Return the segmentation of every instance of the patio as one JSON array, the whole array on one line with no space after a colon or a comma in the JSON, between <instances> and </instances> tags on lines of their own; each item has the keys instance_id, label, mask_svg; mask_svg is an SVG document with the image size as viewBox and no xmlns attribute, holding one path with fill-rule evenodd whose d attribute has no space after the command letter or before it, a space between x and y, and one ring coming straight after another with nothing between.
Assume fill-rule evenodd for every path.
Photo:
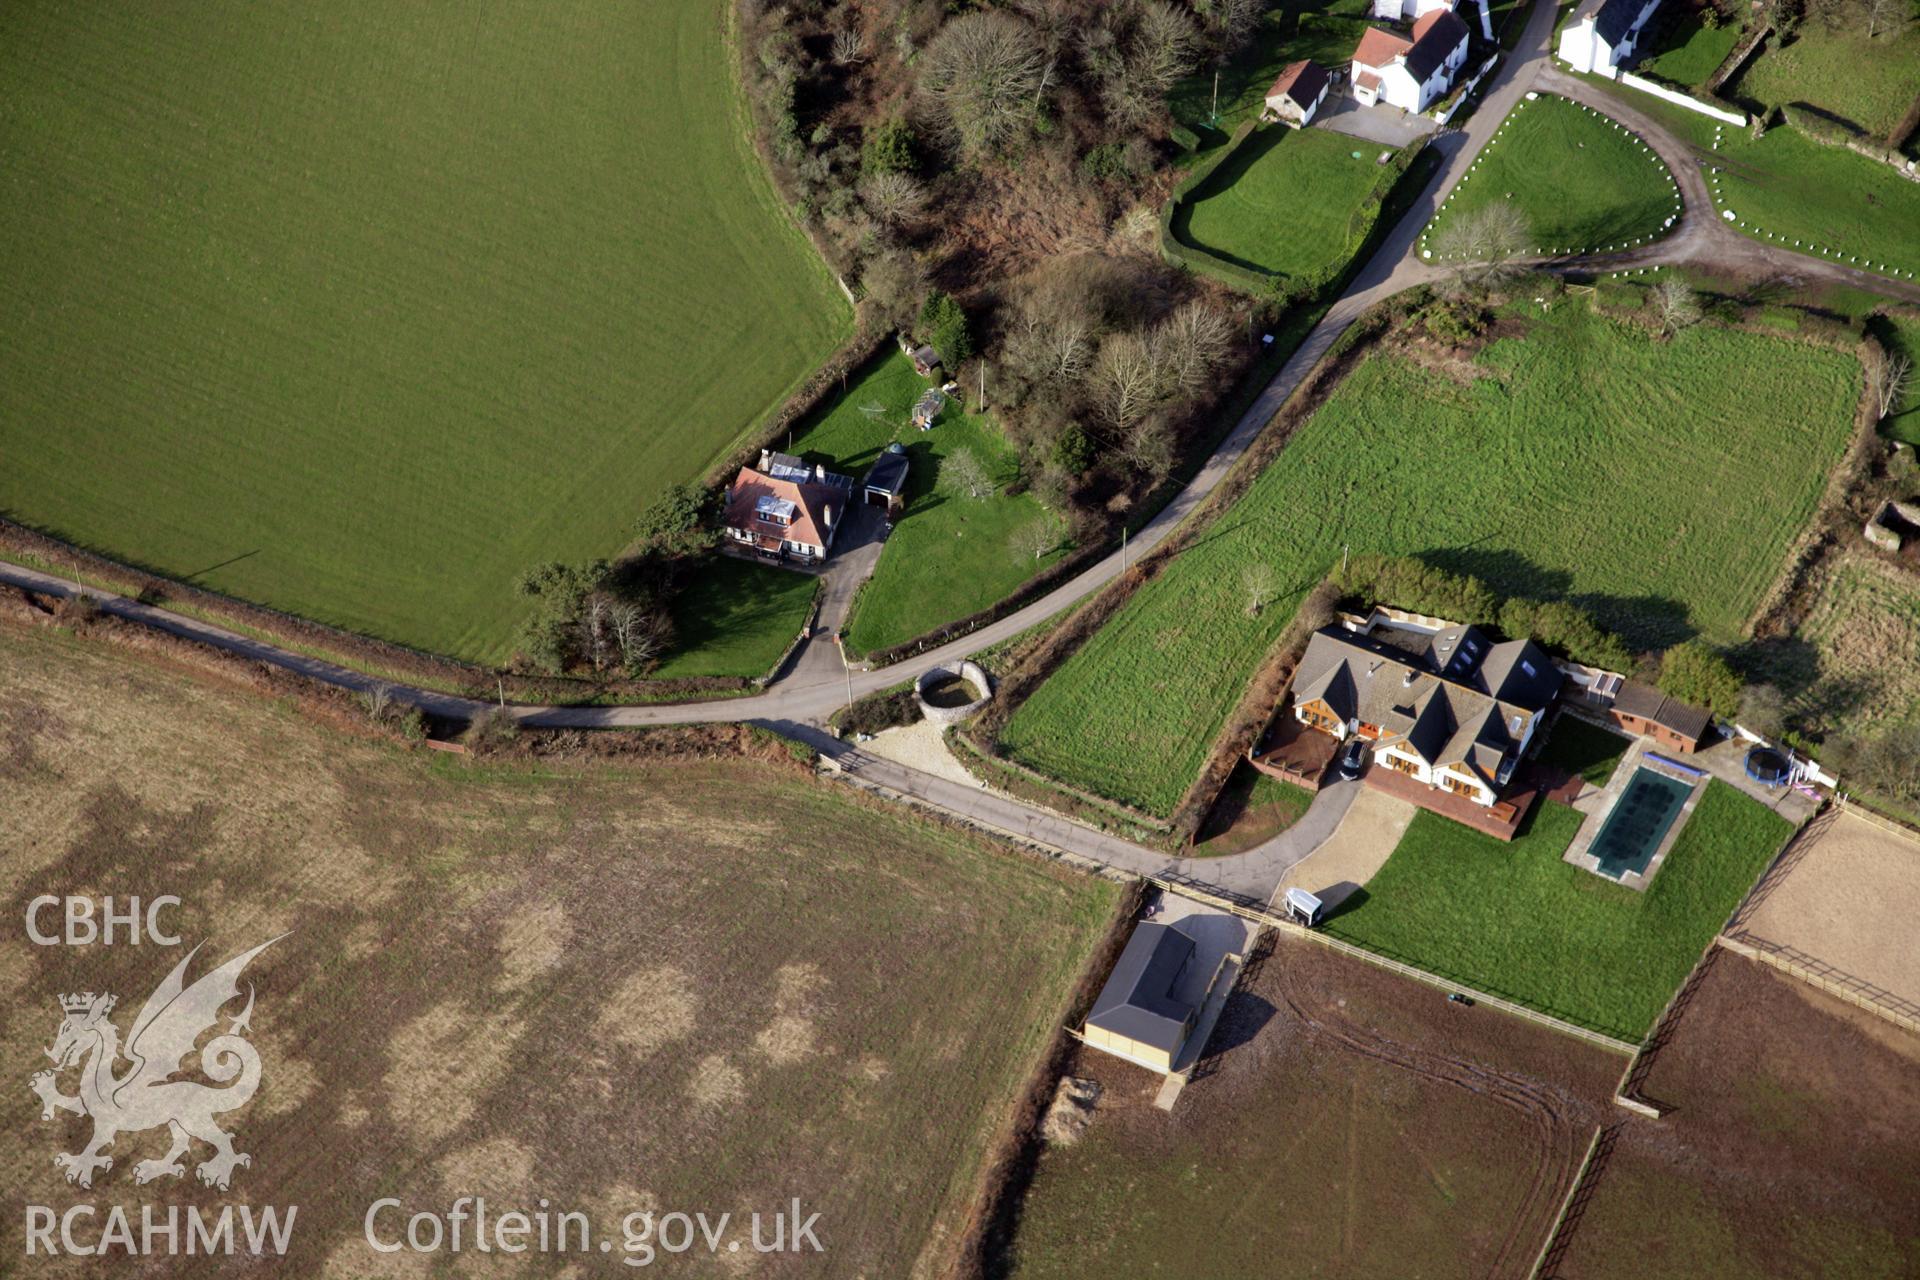
<instances>
[{"instance_id":1,"label":"patio","mask_svg":"<svg viewBox=\"0 0 1920 1280\"><path fill-rule=\"evenodd\" d=\"M1249 757L1249 762L1257 769L1277 779L1318 792L1341 744L1330 735L1308 728L1292 715L1290 699L1278 710Z\"/></svg>"}]
</instances>

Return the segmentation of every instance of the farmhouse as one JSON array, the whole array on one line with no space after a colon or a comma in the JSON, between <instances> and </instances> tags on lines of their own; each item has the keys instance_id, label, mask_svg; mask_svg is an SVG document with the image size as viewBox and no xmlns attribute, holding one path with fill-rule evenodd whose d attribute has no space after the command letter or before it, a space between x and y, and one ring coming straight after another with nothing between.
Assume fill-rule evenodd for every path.
<instances>
[{"instance_id":1,"label":"farmhouse","mask_svg":"<svg viewBox=\"0 0 1920 1280\"><path fill-rule=\"evenodd\" d=\"M1317 110L1326 97L1330 83L1329 73L1314 61L1308 59L1293 63L1284 69L1268 90L1265 99L1266 111L1275 119L1295 127L1301 127L1311 122Z\"/></svg>"},{"instance_id":2,"label":"farmhouse","mask_svg":"<svg viewBox=\"0 0 1920 1280\"><path fill-rule=\"evenodd\" d=\"M1422 112L1436 99L1448 92L1467 57L1469 36L1467 25L1449 8L1436 7L1414 22L1411 40L1381 28L1368 28L1352 56L1351 73L1354 97L1364 105L1383 103L1414 113Z\"/></svg>"},{"instance_id":3,"label":"farmhouse","mask_svg":"<svg viewBox=\"0 0 1920 1280\"><path fill-rule=\"evenodd\" d=\"M1087 1043L1152 1070L1168 1073L1194 1027L1199 1005L1182 998L1179 992L1195 961L1197 948L1193 939L1173 926L1144 922L1138 925L1096 1000L1083 1032Z\"/></svg>"},{"instance_id":4,"label":"farmhouse","mask_svg":"<svg viewBox=\"0 0 1920 1280\"><path fill-rule=\"evenodd\" d=\"M1378 612L1358 629L1343 624L1324 628L1311 638L1292 682L1293 715L1300 723L1344 742L1355 737L1370 743L1374 763L1478 806L1494 807L1564 678L1547 654L1530 640L1494 641L1478 628L1401 615L1382 623Z\"/></svg>"},{"instance_id":5,"label":"farmhouse","mask_svg":"<svg viewBox=\"0 0 1920 1280\"><path fill-rule=\"evenodd\" d=\"M770 560L816 564L825 560L851 496L854 481L816 466L811 468L792 455L763 451L759 467L742 468L728 490L724 521L724 537Z\"/></svg>"},{"instance_id":6,"label":"farmhouse","mask_svg":"<svg viewBox=\"0 0 1920 1280\"><path fill-rule=\"evenodd\" d=\"M1660 0L1582 0L1572 18L1562 30L1558 50L1559 57L1578 72L1591 72L1615 79L1633 58L1640 37Z\"/></svg>"},{"instance_id":7,"label":"farmhouse","mask_svg":"<svg viewBox=\"0 0 1920 1280\"><path fill-rule=\"evenodd\" d=\"M1606 713L1613 723L1627 732L1648 737L1667 749L1682 753L1695 753L1710 730L1712 717L1708 710L1673 699L1652 686L1630 680L1622 683Z\"/></svg>"},{"instance_id":8,"label":"farmhouse","mask_svg":"<svg viewBox=\"0 0 1920 1280\"><path fill-rule=\"evenodd\" d=\"M864 482L865 503L887 508L890 518L904 507L910 464L905 448L896 440L889 444L867 473Z\"/></svg>"}]
</instances>

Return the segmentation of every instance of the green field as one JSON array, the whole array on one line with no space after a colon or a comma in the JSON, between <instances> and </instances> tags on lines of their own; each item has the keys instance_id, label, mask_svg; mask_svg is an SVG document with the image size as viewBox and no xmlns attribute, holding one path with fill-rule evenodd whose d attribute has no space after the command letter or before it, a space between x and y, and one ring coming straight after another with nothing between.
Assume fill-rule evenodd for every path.
<instances>
[{"instance_id":1,"label":"green field","mask_svg":"<svg viewBox=\"0 0 1920 1280\"><path fill-rule=\"evenodd\" d=\"M1678 190L1663 163L1632 134L1586 108L1556 96L1544 95L1533 101L1521 101L1423 235L1422 246L1437 244L1449 223L1497 201L1509 201L1525 218L1537 251L1548 254L1602 250L1662 236L1666 220L1679 214Z\"/></svg>"},{"instance_id":2,"label":"green field","mask_svg":"<svg viewBox=\"0 0 1920 1280\"><path fill-rule=\"evenodd\" d=\"M1770 107L1804 101L1855 125L1865 133L1884 140L1920 97L1920 13L1905 2L1891 7L1877 34L1869 40L1866 19L1856 10L1832 27L1812 16L1801 23L1792 42L1767 49L1754 58L1724 90L1725 96Z\"/></svg>"},{"instance_id":3,"label":"green field","mask_svg":"<svg viewBox=\"0 0 1920 1280\"><path fill-rule=\"evenodd\" d=\"M641 8L564 2L526 10L270 0L89 8L26 0L0 11L0 218L1 513L104 553L234 595L410 645L474 659L501 659L526 608L511 583L530 564L616 554L650 495L711 466L849 332L848 306L774 197L745 138L718 0L674 0Z\"/></svg>"},{"instance_id":4,"label":"green field","mask_svg":"<svg viewBox=\"0 0 1920 1280\"><path fill-rule=\"evenodd\" d=\"M1782 567L1788 544L1808 519L1848 437L1861 374L1852 358L1793 342L1701 325L1666 343L1594 314L1572 299L1509 313L1528 333L1494 342L1478 359L1484 375L1467 385L1391 352L1369 355L1217 524L1150 582L1016 711L1000 740L1013 757L1065 781L1164 816L1171 813L1298 599L1349 551L1427 555L1444 567L1481 576L1506 593L1580 602L1637 646L1656 647L1696 632L1730 643ZM1290 594L1252 618L1245 609L1244 572L1257 560L1272 565Z\"/></svg>"},{"instance_id":5,"label":"green field","mask_svg":"<svg viewBox=\"0 0 1920 1280\"><path fill-rule=\"evenodd\" d=\"M912 404L931 383L917 375L905 356L894 350L868 367L792 438L792 451L844 474L862 477L889 442L904 442L911 461L907 507L889 536L873 575L860 594L847 628L849 647L864 653L899 644L992 605L1066 553L1064 528L1031 493L1006 493L1018 472L1017 458L994 424L951 400L931 431L920 432L911 423ZM990 497L971 499L939 483L941 463L964 448L985 463L1002 489ZM1057 545L1040 559L1012 545L1015 532L1041 520L1056 533Z\"/></svg>"},{"instance_id":6,"label":"green field","mask_svg":"<svg viewBox=\"0 0 1920 1280\"><path fill-rule=\"evenodd\" d=\"M1724 783L1713 781L1645 891L1629 889L1561 859L1583 819L1569 806L1542 801L1521 836L1510 845L1424 810L1416 816L1385 866L1329 921L1327 932L1390 957L1626 1040L1641 1038L1793 828L1791 823Z\"/></svg>"},{"instance_id":7,"label":"green field","mask_svg":"<svg viewBox=\"0 0 1920 1280\"><path fill-rule=\"evenodd\" d=\"M715 554L704 559L697 576L672 600L673 645L651 675L662 679L703 676L761 677L768 674L804 626L820 580L817 576Z\"/></svg>"},{"instance_id":8,"label":"green field","mask_svg":"<svg viewBox=\"0 0 1920 1280\"><path fill-rule=\"evenodd\" d=\"M1658 42L1636 70L1688 88L1702 84L1720 67L1744 33L1739 25L1708 26L1700 20L1700 10L1688 9L1658 16L1654 21L1666 23Z\"/></svg>"},{"instance_id":9,"label":"green field","mask_svg":"<svg viewBox=\"0 0 1920 1280\"><path fill-rule=\"evenodd\" d=\"M1176 208L1170 229L1179 241L1250 269L1282 276L1324 280L1338 273L1365 242L1380 211L1380 202L1398 171L1376 163L1381 147L1327 131L1271 125L1254 132Z\"/></svg>"}]
</instances>

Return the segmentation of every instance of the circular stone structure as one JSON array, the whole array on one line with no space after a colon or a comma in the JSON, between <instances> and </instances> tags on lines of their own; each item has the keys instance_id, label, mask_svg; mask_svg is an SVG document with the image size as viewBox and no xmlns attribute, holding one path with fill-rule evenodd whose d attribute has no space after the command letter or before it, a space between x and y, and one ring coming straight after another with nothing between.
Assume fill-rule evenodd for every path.
<instances>
[{"instance_id":1,"label":"circular stone structure","mask_svg":"<svg viewBox=\"0 0 1920 1280\"><path fill-rule=\"evenodd\" d=\"M1779 752L1770 748L1755 746L1745 756L1745 770L1749 778L1768 786L1778 786L1786 782L1790 774L1789 761Z\"/></svg>"},{"instance_id":2,"label":"circular stone structure","mask_svg":"<svg viewBox=\"0 0 1920 1280\"><path fill-rule=\"evenodd\" d=\"M990 679L985 671L972 661L964 661L956 666L936 666L921 675L915 682L915 696L924 719L943 726L960 723L975 713L989 701L992 691ZM949 690L957 685L969 689L974 696L965 700L939 696L944 688Z\"/></svg>"}]
</instances>

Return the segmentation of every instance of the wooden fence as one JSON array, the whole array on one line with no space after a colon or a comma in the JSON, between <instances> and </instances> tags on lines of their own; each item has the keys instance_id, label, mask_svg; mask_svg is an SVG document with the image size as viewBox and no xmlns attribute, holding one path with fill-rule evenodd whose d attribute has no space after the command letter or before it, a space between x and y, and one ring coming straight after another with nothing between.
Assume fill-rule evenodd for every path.
<instances>
[{"instance_id":1,"label":"wooden fence","mask_svg":"<svg viewBox=\"0 0 1920 1280\"><path fill-rule=\"evenodd\" d=\"M1457 992L1481 1003L1613 1052L1631 1056L1638 1050L1636 1045L1464 985L1455 980L1417 968L1260 909L1209 892L1184 882L1149 876L1151 882L1164 889L1272 927L1294 936L1303 936L1361 960L1450 993Z\"/></svg>"},{"instance_id":2,"label":"wooden fence","mask_svg":"<svg viewBox=\"0 0 1920 1280\"><path fill-rule=\"evenodd\" d=\"M1598 1126L1565 1197L1547 1233L1542 1246L1528 1274L1530 1280L1539 1280L1549 1270L1549 1260L1562 1256L1571 1237L1570 1223L1576 1203L1580 1201L1602 1141L1608 1130L1606 1126Z\"/></svg>"},{"instance_id":3,"label":"wooden fence","mask_svg":"<svg viewBox=\"0 0 1920 1280\"><path fill-rule=\"evenodd\" d=\"M1829 975L1839 972L1809 957L1805 962L1771 944L1750 936L1738 938L1722 934L1717 940L1717 944L1737 954L1770 966L1833 996L1916 1034L1920 1034L1920 1017L1892 1005L1879 991L1843 974L1838 978Z\"/></svg>"}]
</instances>

